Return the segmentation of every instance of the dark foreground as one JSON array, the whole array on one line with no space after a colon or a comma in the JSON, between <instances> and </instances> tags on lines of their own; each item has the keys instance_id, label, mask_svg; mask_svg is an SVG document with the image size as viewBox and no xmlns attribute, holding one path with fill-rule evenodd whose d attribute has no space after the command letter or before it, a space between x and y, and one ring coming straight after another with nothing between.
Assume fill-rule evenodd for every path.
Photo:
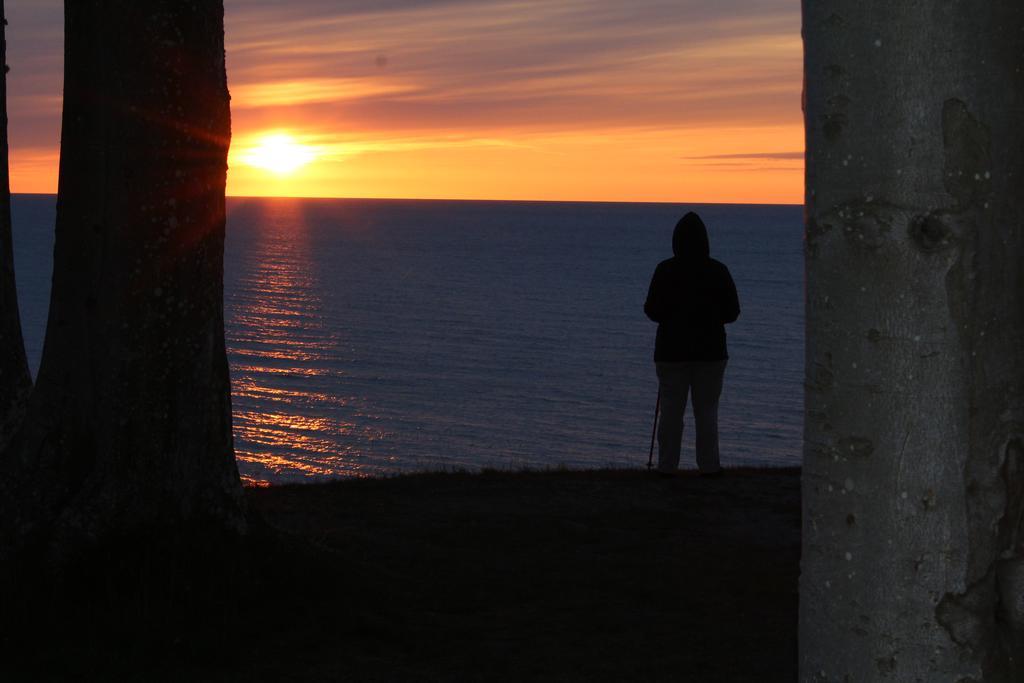
<instances>
[{"instance_id":1,"label":"dark foreground","mask_svg":"<svg viewBox=\"0 0 1024 683\"><path fill-rule=\"evenodd\" d=\"M18 669L30 680L249 681L795 681L800 476L796 470L736 470L717 480L687 475L665 480L639 471L441 474L247 490L251 511L264 519L233 584L239 604L206 606L206 598L186 621L154 626L152 616L140 617L160 642L138 644L128 623L124 643L83 633L77 642L52 642Z\"/></svg>"}]
</instances>

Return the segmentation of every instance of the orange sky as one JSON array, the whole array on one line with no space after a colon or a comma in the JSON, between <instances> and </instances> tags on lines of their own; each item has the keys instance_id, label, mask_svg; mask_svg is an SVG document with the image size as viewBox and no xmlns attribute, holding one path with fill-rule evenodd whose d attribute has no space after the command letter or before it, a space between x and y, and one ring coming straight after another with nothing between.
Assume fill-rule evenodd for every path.
<instances>
[{"instance_id":1,"label":"orange sky","mask_svg":"<svg viewBox=\"0 0 1024 683\"><path fill-rule=\"evenodd\" d=\"M336 0L226 0L226 35L233 122L228 194L254 195L703 202L801 203L802 197L801 48L796 0L489 0L376 0L372 2ZM12 190L16 192L55 192L58 152L61 79L61 2L57 0L7 0ZM259 166L261 142L271 134L288 135L302 149L293 172L279 174Z\"/></svg>"}]
</instances>

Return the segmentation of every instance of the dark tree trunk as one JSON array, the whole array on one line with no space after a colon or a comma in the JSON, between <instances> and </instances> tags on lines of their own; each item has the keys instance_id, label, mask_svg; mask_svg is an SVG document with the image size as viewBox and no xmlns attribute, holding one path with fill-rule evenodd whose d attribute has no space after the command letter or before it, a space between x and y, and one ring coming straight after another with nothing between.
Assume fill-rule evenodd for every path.
<instances>
[{"instance_id":1,"label":"dark tree trunk","mask_svg":"<svg viewBox=\"0 0 1024 683\"><path fill-rule=\"evenodd\" d=\"M17 301L12 247L6 102L6 17L2 0L0 1L0 65L4 66L0 85L0 191L0 452L3 452L9 433L20 419L22 407L31 385L29 372L24 347Z\"/></svg>"},{"instance_id":2,"label":"dark tree trunk","mask_svg":"<svg viewBox=\"0 0 1024 683\"><path fill-rule=\"evenodd\" d=\"M892 2L885 0L804 1L807 162L806 230L807 326L804 515L800 627L801 681L1020 681L1024 675L1024 550L1021 521L1024 510L1024 265L1024 4L1020 0Z\"/></svg>"},{"instance_id":3,"label":"dark tree trunk","mask_svg":"<svg viewBox=\"0 0 1024 683\"><path fill-rule=\"evenodd\" d=\"M33 540L59 553L104 536L194 521L237 530L242 527L241 490L233 453L229 382L223 335L222 266L225 214L224 192L230 125L224 58L222 2L167 0L77 0L65 3L65 83L53 284L42 362L25 418L5 463L8 537L18 544Z\"/></svg>"}]
</instances>

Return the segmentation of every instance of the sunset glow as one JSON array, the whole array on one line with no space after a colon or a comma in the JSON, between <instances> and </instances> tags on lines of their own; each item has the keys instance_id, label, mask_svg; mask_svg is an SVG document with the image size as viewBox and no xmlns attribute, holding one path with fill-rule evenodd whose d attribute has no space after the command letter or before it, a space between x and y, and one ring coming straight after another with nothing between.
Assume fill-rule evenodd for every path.
<instances>
[{"instance_id":1,"label":"sunset glow","mask_svg":"<svg viewBox=\"0 0 1024 683\"><path fill-rule=\"evenodd\" d=\"M227 67L232 100L232 139L227 190L229 195L698 202L801 203L803 189L800 9L792 0L724 0L718 3L652 0L496 0L482 4L453 0L390 0L380 3L335 3L318 0L225 0ZM56 0L8 0L7 7L12 190L55 193L60 127L62 4Z\"/></svg>"},{"instance_id":2,"label":"sunset glow","mask_svg":"<svg viewBox=\"0 0 1024 683\"><path fill-rule=\"evenodd\" d=\"M260 136L256 145L241 153L240 157L242 161L250 166L262 169L278 175L289 175L312 161L316 155L315 151L309 146L298 143L289 133L274 133Z\"/></svg>"}]
</instances>

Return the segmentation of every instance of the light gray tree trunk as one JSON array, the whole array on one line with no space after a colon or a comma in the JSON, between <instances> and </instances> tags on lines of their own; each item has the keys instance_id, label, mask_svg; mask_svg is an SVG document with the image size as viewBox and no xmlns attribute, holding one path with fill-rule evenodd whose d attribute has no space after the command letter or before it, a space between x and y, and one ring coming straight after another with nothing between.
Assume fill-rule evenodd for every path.
<instances>
[{"instance_id":1,"label":"light gray tree trunk","mask_svg":"<svg viewBox=\"0 0 1024 683\"><path fill-rule=\"evenodd\" d=\"M11 430L20 419L23 405L31 385L21 329L16 291L12 244L9 177L6 101L6 17L2 0L0 0L0 64L3 68L0 79L0 451L2 451Z\"/></svg>"},{"instance_id":2,"label":"light gray tree trunk","mask_svg":"<svg viewBox=\"0 0 1024 683\"><path fill-rule=\"evenodd\" d=\"M53 284L42 362L25 418L5 461L3 522L13 543L33 541L57 552L106 536L191 520L237 529L242 526L241 490L233 453L229 380L223 336L222 267L225 214L226 157L230 136L229 102L224 65L223 4L216 0L77 0L65 3L65 83Z\"/></svg>"},{"instance_id":3,"label":"light gray tree trunk","mask_svg":"<svg viewBox=\"0 0 1024 683\"><path fill-rule=\"evenodd\" d=\"M1024 4L1019 0L920 0L804 0L807 163L806 228L807 304L806 409L803 484L804 539L800 592L800 675L802 681L1024 681L1024 549L1021 520L1024 513L1024 38Z\"/></svg>"}]
</instances>

